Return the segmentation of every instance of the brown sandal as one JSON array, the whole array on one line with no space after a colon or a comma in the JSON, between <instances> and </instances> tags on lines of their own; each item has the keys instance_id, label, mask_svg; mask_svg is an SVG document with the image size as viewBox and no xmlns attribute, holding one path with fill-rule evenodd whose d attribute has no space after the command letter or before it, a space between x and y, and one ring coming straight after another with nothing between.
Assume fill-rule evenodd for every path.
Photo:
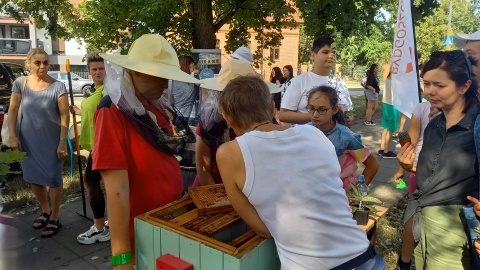
<instances>
[{"instance_id":1,"label":"brown sandal","mask_svg":"<svg viewBox=\"0 0 480 270\"><path fill-rule=\"evenodd\" d=\"M59 220L50 220L48 224L54 225L58 227L54 228L56 227L47 227L49 226L44 227L43 232L52 232L54 233L46 234L41 234L41 237L44 238L48 238L53 236L56 235L62 226L62 225Z\"/></svg>"},{"instance_id":2,"label":"brown sandal","mask_svg":"<svg viewBox=\"0 0 480 270\"><path fill-rule=\"evenodd\" d=\"M39 217L33 222L34 223L32 224L39 223L42 225L38 226L33 225L33 228L36 229L40 229L45 227L48 223L50 219L50 217L52 213L52 211L50 211L50 214L44 213L46 212L41 213ZM42 217L46 218L44 219L40 218Z\"/></svg>"}]
</instances>

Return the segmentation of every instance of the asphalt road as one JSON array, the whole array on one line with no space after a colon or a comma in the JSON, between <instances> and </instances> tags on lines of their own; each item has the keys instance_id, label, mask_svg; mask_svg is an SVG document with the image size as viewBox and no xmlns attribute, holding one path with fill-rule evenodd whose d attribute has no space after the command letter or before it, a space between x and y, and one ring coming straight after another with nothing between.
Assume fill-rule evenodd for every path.
<instances>
[{"instance_id":1,"label":"asphalt road","mask_svg":"<svg viewBox=\"0 0 480 270\"><path fill-rule=\"evenodd\" d=\"M364 95L364 88L349 88L349 92L351 96L359 96Z\"/></svg>"}]
</instances>

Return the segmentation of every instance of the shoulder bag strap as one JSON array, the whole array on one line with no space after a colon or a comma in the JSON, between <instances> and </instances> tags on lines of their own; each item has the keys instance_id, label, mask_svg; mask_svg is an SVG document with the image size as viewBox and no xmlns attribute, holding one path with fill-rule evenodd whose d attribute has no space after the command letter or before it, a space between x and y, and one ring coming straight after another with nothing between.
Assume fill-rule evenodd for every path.
<instances>
[{"instance_id":1,"label":"shoulder bag strap","mask_svg":"<svg viewBox=\"0 0 480 270\"><path fill-rule=\"evenodd\" d=\"M21 79L22 77L21 82L21 90L22 96L27 82L27 76L22 76Z\"/></svg>"}]
</instances>

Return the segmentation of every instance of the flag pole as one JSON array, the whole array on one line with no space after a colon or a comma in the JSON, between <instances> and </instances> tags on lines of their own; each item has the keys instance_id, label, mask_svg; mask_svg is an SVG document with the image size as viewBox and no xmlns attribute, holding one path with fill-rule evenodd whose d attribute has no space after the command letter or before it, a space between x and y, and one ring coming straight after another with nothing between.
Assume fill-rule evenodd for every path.
<instances>
[{"instance_id":1,"label":"flag pole","mask_svg":"<svg viewBox=\"0 0 480 270\"><path fill-rule=\"evenodd\" d=\"M83 214L77 212L78 215L82 216L87 219L92 220L91 218L87 217L86 212L86 205L85 190L83 178L82 164L80 152L79 138L77 122L75 113L72 113L73 123L75 138L75 144L77 156L79 174L81 190L82 202L83 210ZM70 67L70 63L69 59L66 59L66 67L68 82L70 98L70 101L71 105L74 105L74 101L72 85L72 81L70 71L71 71Z\"/></svg>"},{"instance_id":2,"label":"flag pole","mask_svg":"<svg viewBox=\"0 0 480 270\"><path fill-rule=\"evenodd\" d=\"M418 80L418 93L419 103L422 103L422 92L420 82L420 77L418 59L418 55L416 43L415 21L414 16L414 12L413 14L414 8L413 10L414 5L412 0L410 3L411 12L412 16L411 15L412 22L412 26L414 45L414 49L415 69L417 76Z\"/></svg>"},{"instance_id":3,"label":"flag pole","mask_svg":"<svg viewBox=\"0 0 480 270\"><path fill-rule=\"evenodd\" d=\"M451 45L450 42L449 44L451 35L450 36L451 31L451 27L452 9L453 9L452 0L450 0L449 14L448 23L447 32L446 47L446 51L449 51L451 47L452 43Z\"/></svg>"}]
</instances>

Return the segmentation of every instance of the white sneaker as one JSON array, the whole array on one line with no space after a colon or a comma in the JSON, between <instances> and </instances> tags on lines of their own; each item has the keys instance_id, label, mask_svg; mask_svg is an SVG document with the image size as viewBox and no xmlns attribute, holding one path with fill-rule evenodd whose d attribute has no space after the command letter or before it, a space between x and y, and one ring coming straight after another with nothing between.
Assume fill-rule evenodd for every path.
<instances>
[{"instance_id":1,"label":"white sneaker","mask_svg":"<svg viewBox=\"0 0 480 270\"><path fill-rule=\"evenodd\" d=\"M79 243L88 245L93 244L97 242L105 242L110 240L109 228L105 227L101 230L99 230L94 226L96 225L92 225L89 230L84 233L77 236L77 240Z\"/></svg>"}]
</instances>

